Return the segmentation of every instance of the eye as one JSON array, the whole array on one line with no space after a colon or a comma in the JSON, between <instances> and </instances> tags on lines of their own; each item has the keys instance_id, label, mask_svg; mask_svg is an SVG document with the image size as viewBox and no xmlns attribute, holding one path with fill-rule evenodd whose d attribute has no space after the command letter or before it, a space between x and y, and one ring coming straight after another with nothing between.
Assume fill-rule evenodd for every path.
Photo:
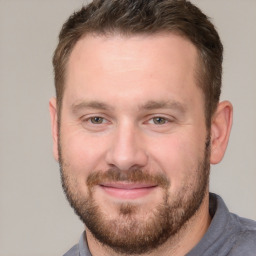
<instances>
[{"instance_id":1,"label":"eye","mask_svg":"<svg viewBox=\"0 0 256 256\"><path fill-rule=\"evenodd\" d=\"M79 120L81 120L81 124L83 128L89 131L93 132L97 132L102 131L108 128L111 123L104 115L97 115L89 114L84 116Z\"/></svg>"},{"instance_id":2,"label":"eye","mask_svg":"<svg viewBox=\"0 0 256 256\"><path fill-rule=\"evenodd\" d=\"M152 119L153 123L157 125L162 125L168 123L168 120L166 118L160 117L155 117L153 118Z\"/></svg>"},{"instance_id":3,"label":"eye","mask_svg":"<svg viewBox=\"0 0 256 256\"><path fill-rule=\"evenodd\" d=\"M105 123L105 119L101 117L96 116L94 117L89 118L89 121L93 124L100 124Z\"/></svg>"}]
</instances>

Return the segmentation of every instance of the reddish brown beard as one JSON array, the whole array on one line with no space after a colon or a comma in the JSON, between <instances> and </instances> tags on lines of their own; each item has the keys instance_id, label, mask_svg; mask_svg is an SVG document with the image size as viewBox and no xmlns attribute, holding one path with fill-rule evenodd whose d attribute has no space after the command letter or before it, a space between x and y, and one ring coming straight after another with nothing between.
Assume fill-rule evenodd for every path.
<instances>
[{"instance_id":1,"label":"reddish brown beard","mask_svg":"<svg viewBox=\"0 0 256 256\"><path fill-rule=\"evenodd\" d=\"M70 167L64 164L60 154L60 161L62 185L67 198L76 213L97 240L117 252L127 254L137 254L148 253L163 244L170 238L175 235L196 212L199 208L206 194L208 185L210 167L209 160L209 144L207 141L203 158L198 163L196 174L197 183L192 187L184 187L183 194L180 193L178 198L170 204L169 199L169 189L171 185L167 178L161 174L151 175L147 172L139 169L132 169L126 172L120 170L116 168L108 170L104 172L94 172L87 177L87 184L89 193L87 197L78 193L73 183L73 179L67 174L72 172L66 170ZM119 205L119 219L110 220L108 215L102 211L100 207L94 199L93 189L97 184L110 181L143 182L153 182L163 189L163 196L161 201L150 213L150 218L140 219L136 218L137 206L130 203L123 203Z\"/></svg>"}]
</instances>

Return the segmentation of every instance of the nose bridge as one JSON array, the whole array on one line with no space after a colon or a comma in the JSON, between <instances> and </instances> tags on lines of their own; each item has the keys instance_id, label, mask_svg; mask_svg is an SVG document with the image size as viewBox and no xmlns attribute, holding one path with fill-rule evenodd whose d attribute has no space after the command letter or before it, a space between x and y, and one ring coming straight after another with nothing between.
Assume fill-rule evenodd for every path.
<instances>
[{"instance_id":1,"label":"nose bridge","mask_svg":"<svg viewBox=\"0 0 256 256\"><path fill-rule=\"evenodd\" d=\"M117 167L121 170L127 170L133 167L141 167L147 164L147 156L146 151L144 147L142 137L140 133L139 128L134 124L128 121L124 121L117 126L114 133L113 139L110 143L109 149L107 153L107 160L108 164L113 165Z\"/></svg>"}]
</instances>

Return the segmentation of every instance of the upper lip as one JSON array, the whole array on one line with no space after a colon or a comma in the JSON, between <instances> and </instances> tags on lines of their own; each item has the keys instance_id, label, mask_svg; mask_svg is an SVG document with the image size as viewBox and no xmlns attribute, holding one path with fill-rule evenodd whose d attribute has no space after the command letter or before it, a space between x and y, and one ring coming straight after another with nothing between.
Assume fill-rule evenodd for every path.
<instances>
[{"instance_id":1,"label":"upper lip","mask_svg":"<svg viewBox=\"0 0 256 256\"><path fill-rule=\"evenodd\" d=\"M104 187L114 188L119 189L124 189L129 190L133 189L150 188L158 186L156 184L140 183L123 183L117 182L119 183L101 183L100 185Z\"/></svg>"}]
</instances>

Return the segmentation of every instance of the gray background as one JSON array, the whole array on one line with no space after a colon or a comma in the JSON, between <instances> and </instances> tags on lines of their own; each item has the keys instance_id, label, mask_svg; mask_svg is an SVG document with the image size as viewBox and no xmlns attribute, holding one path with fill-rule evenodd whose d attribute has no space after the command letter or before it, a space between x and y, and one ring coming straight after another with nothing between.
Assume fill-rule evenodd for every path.
<instances>
[{"instance_id":1,"label":"gray background","mask_svg":"<svg viewBox=\"0 0 256 256\"><path fill-rule=\"evenodd\" d=\"M78 0L5 0L0 0L0 256L41 256L61 255L77 242L83 229L83 225L74 214L66 201L61 189L58 167L52 156L52 147L48 109L48 100L54 94L53 75L51 63L52 53L56 45L58 32L63 22L74 10L79 8L84 1ZM234 106L234 123L228 150L222 163L212 168L211 181L211 191L221 194L232 211L246 217L256 219L256 160L256 32L255 28L256 20L256 0L231 0L227 1L219 0L193 0L197 5L211 17L221 36L225 47L223 87L222 99L231 100Z\"/></svg>"}]
</instances>

